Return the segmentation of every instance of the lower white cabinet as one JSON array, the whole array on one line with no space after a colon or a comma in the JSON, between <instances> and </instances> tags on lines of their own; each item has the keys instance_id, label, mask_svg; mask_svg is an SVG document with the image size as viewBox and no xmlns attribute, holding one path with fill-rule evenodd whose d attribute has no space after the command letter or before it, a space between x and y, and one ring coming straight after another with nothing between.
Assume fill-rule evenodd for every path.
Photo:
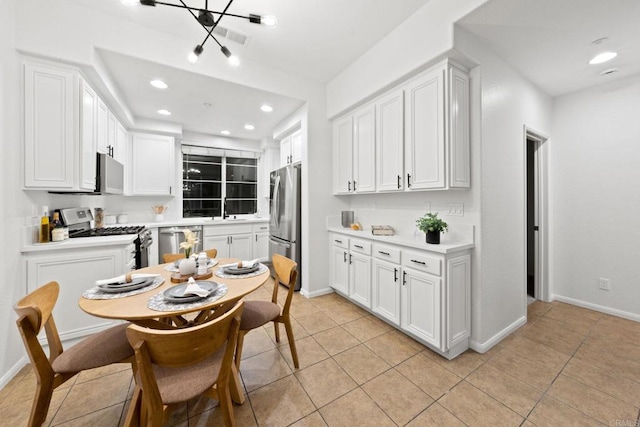
<instances>
[{"instance_id":1,"label":"lower white cabinet","mask_svg":"<svg viewBox=\"0 0 640 427\"><path fill-rule=\"evenodd\" d=\"M330 233L330 286L336 291L442 355L451 359L465 351L469 347L470 331L470 305L471 257L468 249L444 254L386 243L381 244L372 239L355 239L339 233Z\"/></svg>"},{"instance_id":2,"label":"lower white cabinet","mask_svg":"<svg viewBox=\"0 0 640 427\"><path fill-rule=\"evenodd\" d=\"M229 258L230 254L229 241L228 236L224 235L218 235L214 236L204 236L202 249L204 250L217 249L217 258Z\"/></svg>"},{"instance_id":3,"label":"lower white cabinet","mask_svg":"<svg viewBox=\"0 0 640 427\"><path fill-rule=\"evenodd\" d=\"M269 237L268 228L267 223L256 223L258 224L228 225L217 225L205 226L203 229L203 250L216 249L218 253L216 258L237 258L245 260L259 258L263 259L268 258L268 250Z\"/></svg>"},{"instance_id":4,"label":"lower white cabinet","mask_svg":"<svg viewBox=\"0 0 640 427\"><path fill-rule=\"evenodd\" d=\"M253 253L252 257L255 259L268 260L269 256L269 232L262 232L260 233L255 233L253 241Z\"/></svg>"}]
</instances>

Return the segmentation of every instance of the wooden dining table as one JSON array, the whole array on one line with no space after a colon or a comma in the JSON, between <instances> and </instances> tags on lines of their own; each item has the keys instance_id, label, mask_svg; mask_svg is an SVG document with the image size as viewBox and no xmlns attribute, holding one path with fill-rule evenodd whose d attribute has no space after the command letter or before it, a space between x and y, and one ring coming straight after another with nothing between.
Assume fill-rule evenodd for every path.
<instances>
[{"instance_id":1,"label":"wooden dining table","mask_svg":"<svg viewBox=\"0 0 640 427\"><path fill-rule=\"evenodd\" d=\"M226 309L234 306L236 302L248 294L256 290L266 282L270 275L269 270L253 277L220 278L215 275L216 269L223 265L238 262L238 259L224 259L217 259L218 263L212 267L212 277L203 280L213 281L227 286L227 293L217 300L186 309L178 309L174 311L158 311L148 308L147 303L151 297L171 287L180 284L172 282L171 278L173 273L165 268L171 264L163 264L137 270L132 274L159 274L166 280L158 287L140 294L114 299L89 299L81 297L78 304L81 309L91 315L103 318L123 320L150 328L163 329L183 328L208 321L224 313ZM232 399L235 403L242 404L245 400L236 366L232 362L232 373L229 384ZM140 397L137 391L136 401Z\"/></svg>"}]
</instances>

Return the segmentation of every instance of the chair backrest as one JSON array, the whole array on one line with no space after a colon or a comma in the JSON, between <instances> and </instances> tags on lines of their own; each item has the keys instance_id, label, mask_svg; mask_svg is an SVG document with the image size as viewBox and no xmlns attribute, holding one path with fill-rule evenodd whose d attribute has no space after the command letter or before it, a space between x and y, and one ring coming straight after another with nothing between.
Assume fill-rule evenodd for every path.
<instances>
[{"instance_id":1,"label":"chair backrest","mask_svg":"<svg viewBox=\"0 0 640 427\"><path fill-rule=\"evenodd\" d=\"M19 316L17 324L26 348L35 370L39 375L45 371L52 375L51 363L62 353L63 349L53 317L52 312L59 294L59 283L52 281L38 288L18 301L14 306L14 310ZM49 346L49 356L48 359L38 339L38 335L44 326Z\"/></svg>"},{"instance_id":2,"label":"chair backrest","mask_svg":"<svg viewBox=\"0 0 640 427\"><path fill-rule=\"evenodd\" d=\"M166 263L172 262L185 258L184 253L178 253L176 254L163 254L163 262ZM205 250L206 253L209 258L215 258L217 255L217 249L208 249L210 250Z\"/></svg>"},{"instance_id":3,"label":"chair backrest","mask_svg":"<svg viewBox=\"0 0 640 427\"><path fill-rule=\"evenodd\" d=\"M272 298L272 302L277 303L277 295L279 287L278 284L281 283L286 286L288 286L288 293L283 308L283 316L288 314L296 283L298 274L297 269L297 263L288 258L278 254L274 254L272 257L272 263L275 274L275 280Z\"/></svg>"}]
</instances>

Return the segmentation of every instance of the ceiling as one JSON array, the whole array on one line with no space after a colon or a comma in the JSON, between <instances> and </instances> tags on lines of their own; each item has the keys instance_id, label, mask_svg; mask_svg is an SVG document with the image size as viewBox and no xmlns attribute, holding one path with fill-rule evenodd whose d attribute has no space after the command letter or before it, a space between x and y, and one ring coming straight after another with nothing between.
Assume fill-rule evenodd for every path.
<instances>
[{"instance_id":1,"label":"ceiling","mask_svg":"<svg viewBox=\"0 0 640 427\"><path fill-rule=\"evenodd\" d=\"M243 19L225 16L219 25L250 35L248 43L244 47L232 41L220 39L244 64L259 63L320 84L327 83L390 32L430 0L400 0L392 2L385 0L235 0L227 12L242 15L254 14L276 16L279 24L273 28L252 24ZM231 137L258 140L271 135L274 126L298 108L303 101L245 87L220 80L113 52L98 51L111 75L127 106L136 118L166 121L182 125L183 130L215 135L224 129L231 131ZM186 10L160 5L153 7L139 5L125 6L118 0L71 0L75 3L185 40L190 49L201 43L206 33ZM207 40L202 55L223 55L214 41ZM148 84L151 78L161 78L170 86L161 92ZM223 10L227 0L209 0L209 10ZM184 0L189 6L203 7L206 0ZM266 114L259 110L263 102L272 105L274 112ZM172 114L168 118L157 114L158 109L168 109ZM254 124L255 131L244 130L244 123ZM164 0L178 4L178 0ZM176 59L186 61L186 57Z\"/></svg>"},{"instance_id":2,"label":"ceiling","mask_svg":"<svg viewBox=\"0 0 640 427\"><path fill-rule=\"evenodd\" d=\"M491 0L458 22L460 26L487 42L497 54L519 71L524 76L553 97L640 73L640 0ZM611 61L598 65L589 65L588 61L597 53L604 50L614 50L619 55ZM618 72L601 76L600 72L616 67ZM598 45L591 45L594 40L609 38Z\"/></svg>"}]
</instances>

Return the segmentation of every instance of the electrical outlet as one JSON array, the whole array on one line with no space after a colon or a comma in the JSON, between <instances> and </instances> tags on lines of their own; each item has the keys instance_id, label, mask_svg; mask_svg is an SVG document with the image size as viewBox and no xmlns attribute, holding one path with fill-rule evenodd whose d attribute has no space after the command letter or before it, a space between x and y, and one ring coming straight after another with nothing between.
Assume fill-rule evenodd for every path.
<instances>
[{"instance_id":1,"label":"electrical outlet","mask_svg":"<svg viewBox=\"0 0 640 427\"><path fill-rule=\"evenodd\" d=\"M611 284L609 279L601 278L599 278L599 289L601 290L610 291L611 289Z\"/></svg>"},{"instance_id":2,"label":"electrical outlet","mask_svg":"<svg viewBox=\"0 0 640 427\"><path fill-rule=\"evenodd\" d=\"M452 215L463 216L464 214L464 207L463 203L445 203L446 210L448 215Z\"/></svg>"}]
</instances>

